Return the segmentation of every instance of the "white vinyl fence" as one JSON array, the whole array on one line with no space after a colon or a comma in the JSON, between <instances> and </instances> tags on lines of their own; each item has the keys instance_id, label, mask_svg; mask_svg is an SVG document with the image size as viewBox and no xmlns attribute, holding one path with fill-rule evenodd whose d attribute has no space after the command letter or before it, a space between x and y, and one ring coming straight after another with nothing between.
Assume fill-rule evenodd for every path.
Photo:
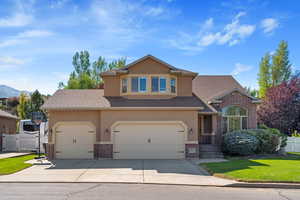
<instances>
[{"instance_id":1,"label":"white vinyl fence","mask_svg":"<svg viewBox=\"0 0 300 200\"><path fill-rule=\"evenodd\" d=\"M21 133L15 134L2 134L2 152L27 152L38 151L39 137L39 131L31 132L22 131ZM40 148L42 153L46 152L45 151L43 144L48 142L48 124L46 123L42 123L40 127Z\"/></svg>"},{"instance_id":2,"label":"white vinyl fence","mask_svg":"<svg viewBox=\"0 0 300 200\"><path fill-rule=\"evenodd\" d=\"M287 144L286 148L285 146L285 151L288 152L300 152L300 137L288 137Z\"/></svg>"}]
</instances>

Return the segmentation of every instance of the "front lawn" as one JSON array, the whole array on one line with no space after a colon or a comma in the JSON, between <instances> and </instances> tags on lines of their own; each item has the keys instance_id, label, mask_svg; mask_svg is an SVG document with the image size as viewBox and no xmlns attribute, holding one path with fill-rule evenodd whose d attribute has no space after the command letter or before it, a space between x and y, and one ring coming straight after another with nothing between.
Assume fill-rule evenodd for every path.
<instances>
[{"instance_id":1,"label":"front lawn","mask_svg":"<svg viewBox=\"0 0 300 200\"><path fill-rule=\"evenodd\" d=\"M300 182L300 155L294 154L290 154L287 156L275 157L271 158L251 159L233 159L227 162L215 163L206 163L201 165L205 168L211 173L216 176L233 179L241 181L254 182Z\"/></svg>"},{"instance_id":2,"label":"front lawn","mask_svg":"<svg viewBox=\"0 0 300 200\"><path fill-rule=\"evenodd\" d=\"M34 159L35 156L36 158L36 155L31 154L33 155L28 155L16 157L10 158L0 159L0 175L5 175L14 173L29 167L33 164L25 163L26 161Z\"/></svg>"}]
</instances>

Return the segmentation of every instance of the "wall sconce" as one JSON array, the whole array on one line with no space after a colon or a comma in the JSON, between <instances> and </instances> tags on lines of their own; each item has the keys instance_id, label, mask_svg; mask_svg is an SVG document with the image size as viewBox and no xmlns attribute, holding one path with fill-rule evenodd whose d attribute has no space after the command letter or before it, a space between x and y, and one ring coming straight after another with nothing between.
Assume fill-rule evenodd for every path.
<instances>
[{"instance_id":1,"label":"wall sconce","mask_svg":"<svg viewBox=\"0 0 300 200\"><path fill-rule=\"evenodd\" d=\"M106 128L105 131L106 134L109 134L110 132L108 128Z\"/></svg>"},{"instance_id":2,"label":"wall sconce","mask_svg":"<svg viewBox=\"0 0 300 200\"><path fill-rule=\"evenodd\" d=\"M193 129L191 127L188 132L189 134L193 134Z\"/></svg>"},{"instance_id":3,"label":"wall sconce","mask_svg":"<svg viewBox=\"0 0 300 200\"><path fill-rule=\"evenodd\" d=\"M49 131L51 135L53 131L51 127Z\"/></svg>"}]
</instances>

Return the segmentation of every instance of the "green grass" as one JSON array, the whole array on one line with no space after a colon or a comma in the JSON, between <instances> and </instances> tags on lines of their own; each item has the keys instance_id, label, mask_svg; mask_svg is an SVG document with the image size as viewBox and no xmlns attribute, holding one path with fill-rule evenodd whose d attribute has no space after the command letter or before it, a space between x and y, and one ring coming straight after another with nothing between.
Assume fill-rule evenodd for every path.
<instances>
[{"instance_id":1,"label":"green grass","mask_svg":"<svg viewBox=\"0 0 300 200\"><path fill-rule=\"evenodd\" d=\"M31 166L33 164L25 163L26 161L34 159L35 156L36 158L36 155L32 154L30 155L28 155L16 157L10 158L0 159L0 175L5 175L14 173L22 170Z\"/></svg>"},{"instance_id":2,"label":"green grass","mask_svg":"<svg viewBox=\"0 0 300 200\"><path fill-rule=\"evenodd\" d=\"M216 176L233 179L241 181L254 182L300 182L300 154L290 154L287 156L275 157L271 158L253 159L233 159L227 162L215 163L208 163L202 164L209 172Z\"/></svg>"}]
</instances>

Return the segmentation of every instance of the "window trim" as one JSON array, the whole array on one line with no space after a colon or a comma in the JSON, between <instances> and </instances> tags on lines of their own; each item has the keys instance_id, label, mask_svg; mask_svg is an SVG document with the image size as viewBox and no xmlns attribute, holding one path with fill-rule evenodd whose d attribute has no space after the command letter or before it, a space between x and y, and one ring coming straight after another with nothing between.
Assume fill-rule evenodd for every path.
<instances>
[{"instance_id":1,"label":"window trim","mask_svg":"<svg viewBox=\"0 0 300 200\"><path fill-rule=\"evenodd\" d=\"M175 78L174 77L170 77L170 92L171 94L175 94L177 91L177 83ZM173 93L172 88L172 82L174 79L174 89L175 89Z\"/></svg>"},{"instance_id":2,"label":"window trim","mask_svg":"<svg viewBox=\"0 0 300 200\"><path fill-rule=\"evenodd\" d=\"M148 91L148 87L146 86L148 86L147 81L147 77L143 76L139 77L138 78L138 92L141 93L146 93ZM141 90L141 80L144 79L145 79L145 90Z\"/></svg>"},{"instance_id":3,"label":"window trim","mask_svg":"<svg viewBox=\"0 0 300 200\"><path fill-rule=\"evenodd\" d=\"M226 124L227 128L226 128L227 130L225 131L230 132L230 130L229 123L230 123L228 119L231 118L231 119L234 118L239 118L240 129L238 130L243 130L248 129L248 124L249 126L248 120L249 116L248 118L248 109L245 108L237 105L231 105L227 106L223 108L222 109L222 119L223 121L225 117L226 119ZM230 107L237 107L246 111L246 114L244 115L236 115L238 114L232 115L226 115L224 110L226 109L226 110ZM246 118L246 128L243 128L243 119Z\"/></svg>"},{"instance_id":4,"label":"window trim","mask_svg":"<svg viewBox=\"0 0 300 200\"><path fill-rule=\"evenodd\" d=\"M128 93L128 78L122 78L121 81L121 91L123 94ZM126 86L126 91L125 92L123 91L124 87L125 86ZM124 84L123 80L124 81L127 83L124 85Z\"/></svg>"},{"instance_id":5,"label":"window trim","mask_svg":"<svg viewBox=\"0 0 300 200\"><path fill-rule=\"evenodd\" d=\"M149 96L154 95L154 96L165 95L175 96L177 95L178 87L178 77L174 75L168 74L128 74L124 75L120 75L120 96L135 95L145 95ZM158 91L152 91L152 78L157 76L158 80ZM134 78L134 77L138 78L138 91L132 91L132 78ZM146 78L146 91L141 91L140 88L140 78ZM127 92L122 92L122 79L127 79ZM165 83L166 89L164 90L160 90L160 78L165 79ZM175 78L175 93L171 93L171 80Z\"/></svg>"}]
</instances>

